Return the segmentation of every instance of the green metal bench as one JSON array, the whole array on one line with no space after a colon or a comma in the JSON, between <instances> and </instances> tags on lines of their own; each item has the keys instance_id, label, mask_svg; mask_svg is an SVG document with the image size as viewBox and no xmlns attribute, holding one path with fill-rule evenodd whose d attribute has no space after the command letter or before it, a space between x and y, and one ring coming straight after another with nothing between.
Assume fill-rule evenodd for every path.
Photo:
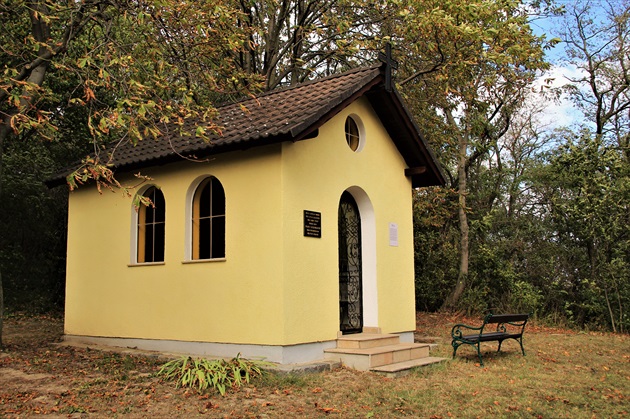
<instances>
[{"instance_id":1,"label":"green metal bench","mask_svg":"<svg viewBox=\"0 0 630 419\"><path fill-rule=\"evenodd\" d=\"M451 332L453 352L453 358L455 358L458 347L465 344L475 347L480 361L480 365L484 366L479 344L483 342L498 341L498 353L501 349L502 342L507 339L513 339L519 342L524 357L525 353L523 346L523 333L530 314L509 314L495 315L491 313L485 317L482 325L478 327L462 324L457 324L452 328ZM496 331L484 332L486 326L496 324Z\"/></svg>"}]
</instances>

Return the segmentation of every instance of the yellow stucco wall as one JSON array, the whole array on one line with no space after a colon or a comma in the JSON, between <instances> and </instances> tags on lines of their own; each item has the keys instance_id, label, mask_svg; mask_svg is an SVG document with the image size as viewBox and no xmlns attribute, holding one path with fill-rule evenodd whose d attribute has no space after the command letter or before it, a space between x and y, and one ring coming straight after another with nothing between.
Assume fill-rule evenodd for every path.
<instances>
[{"instance_id":1,"label":"yellow stucco wall","mask_svg":"<svg viewBox=\"0 0 630 419\"><path fill-rule=\"evenodd\" d=\"M164 265L130 266L133 223L131 200L108 192L101 195L89 186L70 194L65 333L72 335L282 345L335 339L339 328L337 242L337 210L341 193L351 187L361 187L374 208L374 247L377 257L375 268L378 308L377 324L385 333L414 330L413 250L411 184L404 174L405 164L366 100L360 99L334 117L321 128L317 138L219 155L204 163L184 162L143 170L162 191L166 201L166 244ZM205 175L216 176L223 185L226 196L226 259L219 262L185 263L187 190L194 181ZM344 140L344 122L348 114L359 115L368 136L361 152L352 152ZM322 239L303 237L303 210L322 212ZM389 222L398 223L399 246L389 246Z\"/></svg>"},{"instance_id":2,"label":"yellow stucco wall","mask_svg":"<svg viewBox=\"0 0 630 419\"><path fill-rule=\"evenodd\" d=\"M405 163L366 99L360 99L346 108L322 127L317 138L300 142L283 144L283 163L284 192L283 196L285 256L284 260L285 290L287 296L293 296L285 300L286 340L291 343L306 341L334 339L339 328L337 212L341 195L347 189L358 186L366 193L374 209L375 248L377 257L376 274L378 301L378 324L363 324L381 328L384 333L410 331L415 329L412 204L411 181L404 176ZM348 115L357 115L363 123L366 135L365 143L360 152L352 151L346 143L344 125ZM303 209L322 212L322 239L301 237ZM396 248L389 245L389 222L398 224L399 244ZM364 299L364 312L369 309ZM363 249L365 259L369 249Z\"/></svg>"},{"instance_id":3,"label":"yellow stucco wall","mask_svg":"<svg viewBox=\"0 0 630 419\"><path fill-rule=\"evenodd\" d=\"M166 202L165 264L129 267L133 211L130 199L108 193L101 196L92 188L80 189L70 195L66 311L66 334L77 335L243 343L250 342L283 343L283 291L279 280L282 276L282 219L276 215L281 213L281 179L279 146L272 146L246 152L217 156L207 163L179 163L163 168L145 169L142 173L153 178L151 183L160 186ZM222 182L226 196L226 261L184 264L185 256L186 191L193 181L203 175L213 175Z\"/></svg>"}]
</instances>

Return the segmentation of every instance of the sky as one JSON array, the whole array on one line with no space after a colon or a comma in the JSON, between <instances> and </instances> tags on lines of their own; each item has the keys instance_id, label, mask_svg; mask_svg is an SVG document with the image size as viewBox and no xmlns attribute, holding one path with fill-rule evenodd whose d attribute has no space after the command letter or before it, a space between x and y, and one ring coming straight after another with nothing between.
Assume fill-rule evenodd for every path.
<instances>
[{"instance_id":1,"label":"sky","mask_svg":"<svg viewBox=\"0 0 630 419\"><path fill-rule=\"evenodd\" d=\"M570 126L578 122L581 118L581 113L567 97L563 97L558 101L546 100L546 109L541 118L541 122L551 129ZM575 77L579 76L580 72L575 66L569 65L554 65L534 83L534 90L539 91L544 84L554 88L562 87L568 83L568 77ZM553 81L549 84L545 81L549 79Z\"/></svg>"},{"instance_id":2,"label":"sky","mask_svg":"<svg viewBox=\"0 0 630 419\"><path fill-rule=\"evenodd\" d=\"M547 79L553 79L551 86L555 88L561 87L569 82L568 78L579 78L582 73L575 65L563 62L565 43L560 42L552 49L547 52L547 57L552 65L551 69L540 77L535 84L535 88L540 89ZM573 125L582 121L582 114L566 97L558 103L547 101L547 107L541 121L551 128L556 128ZM531 27L536 35L546 35L547 39L558 37L564 24L564 17L549 17L551 18L539 19L531 22ZM589 0L596 18L604 19L604 12L603 7L607 4L607 0ZM568 8L577 1L573 0L555 0L556 5L563 5Z\"/></svg>"},{"instance_id":3,"label":"sky","mask_svg":"<svg viewBox=\"0 0 630 419\"><path fill-rule=\"evenodd\" d=\"M579 70L573 65L562 62L565 44L561 42L551 49L546 52L547 58L552 64L551 68L536 81L534 88L537 92L541 89L543 85L548 85L546 80L553 80L549 86L553 88L558 88L563 86L568 83L568 77L574 77L579 75ZM577 122L580 117L580 113L568 99L564 97L558 103L550 100L546 100L546 110L541 117L541 122L551 129L569 126ZM530 24L536 35L546 35L547 39L558 37L559 28L563 21L562 17L555 17L536 20ZM568 1L558 2L565 5Z\"/></svg>"}]
</instances>

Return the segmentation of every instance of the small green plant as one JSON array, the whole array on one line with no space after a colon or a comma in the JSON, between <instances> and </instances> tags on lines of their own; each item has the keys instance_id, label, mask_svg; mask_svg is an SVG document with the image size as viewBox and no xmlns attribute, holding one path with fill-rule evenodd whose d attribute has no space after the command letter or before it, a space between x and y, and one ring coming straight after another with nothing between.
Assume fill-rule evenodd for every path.
<instances>
[{"instance_id":1,"label":"small green plant","mask_svg":"<svg viewBox=\"0 0 630 419\"><path fill-rule=\"evenodd\" d=\"M176 382L176 386L194 388L201 394L210 387L218 391L221 395L225 395L227 389L240 387L244 383L249 383L252 379L262 376L264 372L263 368L271 364L266 362L241 359L239 354L230 360L222 359L211 360L195 358L185 356L168 362L161 367L157 374L167 380Z\"/></svg>"}]
</instances>

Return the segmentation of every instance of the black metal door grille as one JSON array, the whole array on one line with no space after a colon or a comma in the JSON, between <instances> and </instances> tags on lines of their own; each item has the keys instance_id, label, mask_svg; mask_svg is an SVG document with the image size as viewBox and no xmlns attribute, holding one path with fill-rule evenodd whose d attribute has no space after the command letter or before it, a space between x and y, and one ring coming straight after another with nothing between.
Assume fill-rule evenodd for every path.
<instances>
[{"instance_id":1,"label":"black metal door grille","mask_svg":"<svg viewBox=\"0 0 630 419\"><path fill-rule=\"evenodd\" d=\"M350 193L344 192L341 198L338 213L339 259L339 286L340 316L340 329L344 334L361 333L363 324L362 307L361 240L361 227L359 211L356 202Z\"/></svg>"}]
</instances>

